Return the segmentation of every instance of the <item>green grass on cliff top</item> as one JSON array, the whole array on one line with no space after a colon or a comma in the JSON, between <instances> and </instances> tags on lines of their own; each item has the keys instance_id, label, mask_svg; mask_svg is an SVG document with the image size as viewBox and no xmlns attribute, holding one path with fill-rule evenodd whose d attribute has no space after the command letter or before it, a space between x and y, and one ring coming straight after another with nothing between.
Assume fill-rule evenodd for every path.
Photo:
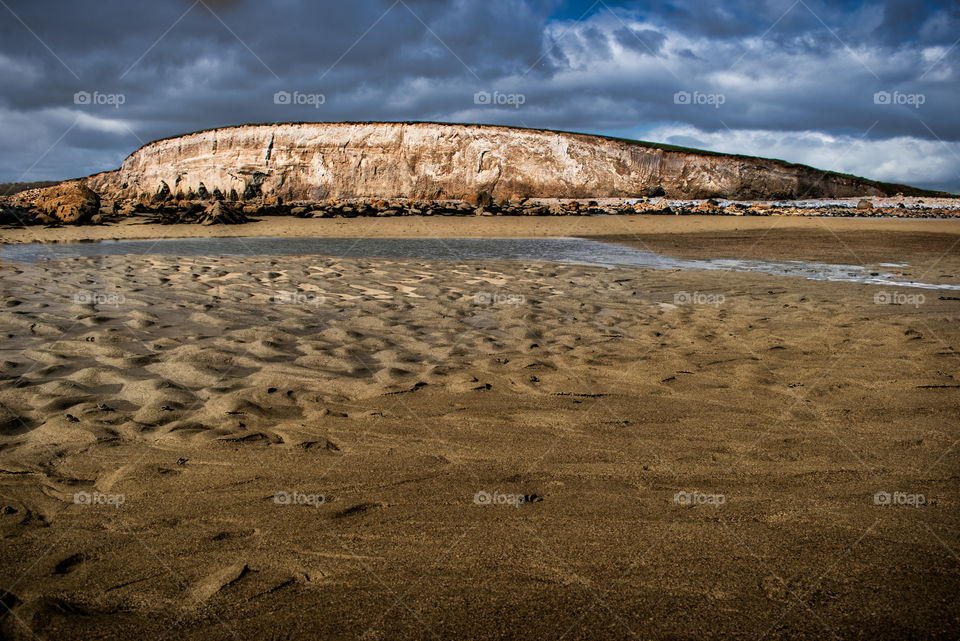
<instances>
[{"instance_id":1,"label":"green grass on cliff top","mask_svg":"<svg viewBox=\"0 0 960 641\"><path fill-rule=\"evenodd\" d=\"M902 184L881 182L850 174L820 169L806 165L777 159L739 154L731 154L667 144L636 140L618 137L559 130L476 123L451 123L431 121L343 121L321 122L293 121L295 122L266 122L229 125L164 137L141 146L138 151L154 143L189 135L224 129L234 129L244 127L288 125L337 124L357 125L380 124L421 124L522 130L611 140L664 151L699 155L746 159L759 159L774 162L786 168L801 168L854 181L876 188L888 196L896 195L953 198L960 196L942 191L928 190Z\"/></svg>"}]
</instances>

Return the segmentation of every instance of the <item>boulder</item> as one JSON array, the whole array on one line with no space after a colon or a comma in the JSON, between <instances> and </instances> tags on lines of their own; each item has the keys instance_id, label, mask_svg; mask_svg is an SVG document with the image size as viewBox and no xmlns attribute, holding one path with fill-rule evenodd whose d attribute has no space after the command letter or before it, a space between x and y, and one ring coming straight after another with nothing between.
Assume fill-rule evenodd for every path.
<instances>
[{"instance_id":1,"label":"boulder","mask_svg":"<svg viewBox=\"0 0 960 641\"><path fill-rule=\"evenodd\" d=\"M228 224L241 224L250 221L244 214L233 209L226 205L221 201L215 201L207 207L197 220L201 225Z\"/></svg>"},{"instance_id":2,"label":"boulder","mask_svg":"<svg viewBox=\"0 0 960 641\"><path fill-rule=\"evenodd\" d=\"M493 203L493 199L490 193L486 191L480 191L470 195L463 200L469 205L473 205L475 207L490 207Z\"/></svg>"},{"instance_id":3,"label":"boulder","mask_svg":"<svg viewBox=\"0 0 960 641\"><path fill-rule=\"evenodd\" d=\"M128 201L119 207L117 213L121 216L130 216L136 214L138 209L136 203Z\"/></svg>"},{"instance_id":4,"label":"boulder","mask_svg":"<svg viewBox=\"0 0 960 641\"><path fill-rule=\"evenodd\" d=\"M157 191L153 197L154 202L163 202L171 198L171 191L169 185L165 181L161 181Z\"/></svg>"},{"instance_id":5,"label":"boulder","mask_svg":"<svg viewBox=\"0 0 960 641\"><path fill-rule=\"evenodd\" d=\"M708 201L698 205L698 206L694 208L695 213L709 215L720 213L721 209L715 201Z\"/></svg>"},{"instance_id":6,"label":"boulder","mask_svg":"<svg viewBox=\"0 0 960 641\"><path fill-rule=\"evenodd\" d=\"M74 180L65 182L49 187L22 192L14 197L14 203L28 208L36 212L44 214L61 222L74 224L85 222L98 212L100 205L100 197L89 188L83 180Z\"/></svg>"},{"instance_id":7,"label":"boulder","mask_svg":"<svg viewBox=\"0 0 960 641\"><path fill-rule=\"evenodd\" d=\"M0 224L5 225L24 225L29 224L34 216L29 212L17 207L0 204Z\"/></svg>"},{"instance_id":8,"label":"boulder","mask_svg":"<svg viewBox=\"0 0 960 641\"><path fill-rule=\"evenodd\" d=\"M872 210L874 206L870 201L865 199L861 199L857 205L857 210Z\"/></svg>"},{"instance_id":9,"label":"boulder","mask_svg":"<svg viewBox=\"0 0 960 641\"><path fill-rule=\"evenodd\" d=\"M106 200L101 200L98 215L105 217L115 216L119 211L119 205L116 201Z\"/></svg>"}]
</instances>

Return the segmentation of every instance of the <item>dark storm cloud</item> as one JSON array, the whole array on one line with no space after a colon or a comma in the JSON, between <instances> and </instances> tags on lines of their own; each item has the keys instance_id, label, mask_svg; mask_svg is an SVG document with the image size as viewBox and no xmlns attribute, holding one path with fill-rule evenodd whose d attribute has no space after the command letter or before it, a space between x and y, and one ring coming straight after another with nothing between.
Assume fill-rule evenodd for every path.
<instances>
[{"instance_id":1,"label":"dark storm cloud","mask_svg":"<svg viewBox=\"0 0 960 641\"><path fill-rule=\"evenodd\" d=\"M182 0L136 5L115 0L63 3L5 0L0 56L4 85L0 92L0 181L70 176L113 168L134 148L151 139L224 124L295 120L433 120L474 121L630 135L653 132L737 151L781 140L788 159L823 159L837 168L889 179L898 169L869 154L828 154L823 150L874 144L879 149L904 148L903 175L913 177L921 168L908 159L935 152L944 158L930 184L960 190L960 123L957 119L960 13L954 3L893 0L872 3L781 0L716 2L689 0L652 0L643 3L570 1L364 0L349 3L282 0L268 3L245 0ZM523 107L475 103L476 92L523 96ZM724 96L721 106L676 103L676 93ZM896 97L923 95L923 105L877 103L877 91ZM275 104L276 92L323 97L298 104ZM76 104L74 95L91 94L88 104Z\"/></svg>"},{"instance_id":2,"label":"dark storm cloud","mask_svg":"<svg viewBox=\"0 0 960 641\"><path fill-rule=\"evenodd\" d=\"M212 8L217 9L229 9L240 4L242 0L206 0L207 4Z\"/></svg>"},{"instance_id":3,"label":"dark storm cloud","mask_svg":"<svg viewBox=\"0 0 960 641\"><path fill-rule=\"evenodd\" d=\"M614 35L619 44L642 55L645 54L656 55L661 51L666 40L666 36L659 32L651 29L638 30L625 26L615 31Z\"/></svg>"}]
</instances>

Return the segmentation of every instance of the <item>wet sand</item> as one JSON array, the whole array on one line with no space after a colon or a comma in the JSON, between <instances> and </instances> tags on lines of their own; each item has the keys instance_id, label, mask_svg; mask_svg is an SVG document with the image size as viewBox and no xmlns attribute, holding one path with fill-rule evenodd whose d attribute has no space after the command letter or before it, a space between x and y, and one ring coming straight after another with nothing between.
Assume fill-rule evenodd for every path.
<instances>
[{"instance_id":1,"label":"wet sand","mask_svg":"<svg viewBox=\"0 0 960 641\"><path fill-rule=\"evenodd\" d=\"M959 507L960 296L933 291L821 282L753 274L616 269L501 261L455 262L317 257L176 258L139 255L0 265L2 364L0 379L0 577L4 594L3 638L367 638L956 638L960 633ZM226 228L121 226L3 232L4 241L67 240L95 234L196 234L388 236L589 236L680 256L805 259L855 263L908 262L903 272L960 284L959 225L953 221L637 218L495 219L278 220Z\"/></svg>"},{"instance_id":2,"label":"wet sand","mask_svg":"<svg viewBox=\"0 0 960 641\"><path fill-rule=\"evenodd\" d=\"M923 220L886 218L836 218L781 216L711 216L620 215L616 216L509 216L487 217L463 216L410 216L386 218L369 217L317 219L286 216L263 217L256 222L239 225L202 226L193 224L144 224L142 216L125 218L116 223L48 228L36 226L0 229L0 242L8 243L203 237L396 237L561 237L632 236L648 234L727 234L741 232L765 234L775 230L817 233L906 232L942 234L960 236L960 219Z\"/></svg>"}]
</instances>

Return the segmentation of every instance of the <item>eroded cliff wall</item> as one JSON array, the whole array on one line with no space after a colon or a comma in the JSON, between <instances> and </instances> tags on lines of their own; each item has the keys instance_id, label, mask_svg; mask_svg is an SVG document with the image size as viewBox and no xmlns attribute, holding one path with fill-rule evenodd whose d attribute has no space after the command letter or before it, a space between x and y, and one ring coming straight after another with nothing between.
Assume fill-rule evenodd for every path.
<instances>
[{"instance_id":1,"label":"eroded cliff wall","mask_svg":"<svg viewBox=\"0 0 960 641\"><path fill-rule=\"evenodd\" d=\"M311 123L238 126L205 131L149 143L129 156L119 170L90 176L86 183L99 194L114 199L149 198L164 189L186 196L219 190L225 197L252 200L272 195L286 202L357 198L462 199L483 191L503 200L513 195L544 198L639 197L660 186L669 198L824 198L882 194L879 189L864 181L773 160L660 149L629 141L588 135L495 126L424 123Z\"/></svg>"}]
</instances>

